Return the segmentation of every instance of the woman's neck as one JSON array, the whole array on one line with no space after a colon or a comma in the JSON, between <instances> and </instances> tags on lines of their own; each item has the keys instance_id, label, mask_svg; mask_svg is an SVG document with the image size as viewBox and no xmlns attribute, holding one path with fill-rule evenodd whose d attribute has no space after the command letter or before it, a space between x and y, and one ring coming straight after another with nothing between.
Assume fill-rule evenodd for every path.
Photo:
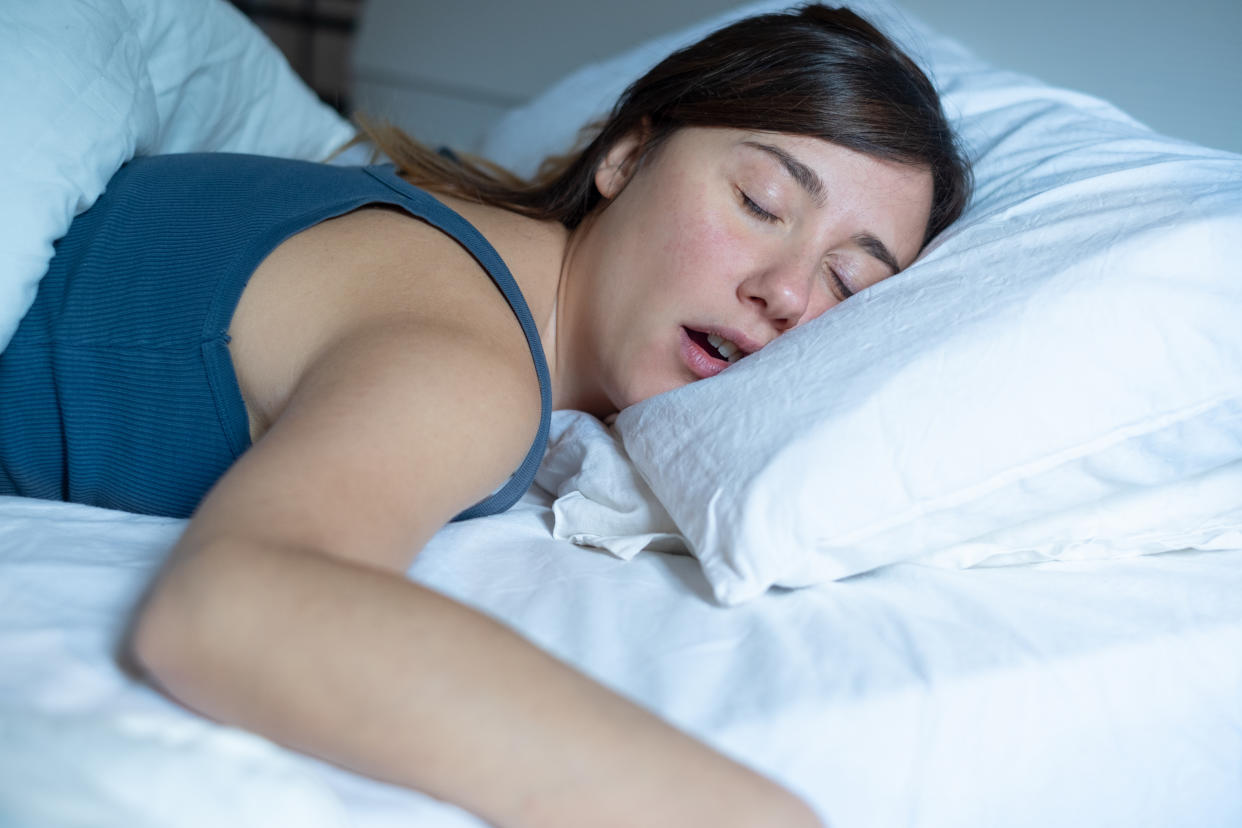
<instances>
[{"instance_id":1,"label":"woman's neck","mask_svg":"<svg viewBox=\"0 0 1242 828\"><path fill-rule=\"evenodd\" d=\"M581 311L590 289L587 275L589 263L584 243L594 222L593 213L572 231L567 231L561 250L560 266L552 308L541 334L552 374L553 404L554 409L570 409L584 411L602 419L616 413L615 407L605 394L599 380L599 360L594 348L591 333L579 322L583 317Z\"/></svg>"}]
</instances>

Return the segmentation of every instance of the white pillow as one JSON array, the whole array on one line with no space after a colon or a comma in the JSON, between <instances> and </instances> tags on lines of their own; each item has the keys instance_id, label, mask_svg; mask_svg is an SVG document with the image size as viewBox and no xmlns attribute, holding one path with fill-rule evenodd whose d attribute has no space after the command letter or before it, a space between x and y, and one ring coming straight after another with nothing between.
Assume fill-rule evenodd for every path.
<instances>
[{"instance_id":1,"label":"white pillow","mask_svg":"<svg viewBox=\"0 0 1242 828\"><path fill-rule=\"evenodd\" d=\"M536 476L536 484L556 497L553 506L553 535L580 545L603 549L624 561L645 550L687 552L685 541L663 507L629 461L614 432L591 415L579 411L559 410L552 413L547 450Z\"/></svg>"},{"instance_id":2,"label":"white pillow","mask_svg":"<svg viewBox=\"0 0 1242 828\"><path fill-rule=\"evenodd\" d=\"M858 2L852 6L882 26L928 67L975 156L976 196L965 216L932 244L916 264L714 377L623 410L615 425L633 462L699 559L718 599L727 605L750 599L772 585L799 586L835 579L899 561L960 565L1138 553L1217 543L1242 531L1242 192L1242 157L1154 134L1103 101L988 67L953 42L881 2ZM585 112L603 113L617 92L674 45L692 40L720 19L578 72L502 122L484 147L498 160L524 166L529 159L563 149ZM784 6L761 2L731 16Z\"/></svg>"},{"instance_id":3,"label":"white pillow","mask_svg":"<svg viewBox=\"0 0 1242 828\"><path fill-rule=\"evenodd\" d=\"M6 111L0 123L0 319L0 350L6 345L31 302L53 252L53 243L66 232L73 217L90 207L114 172L133 155L214 150L321 159L352 136L351 126L315 97L292 71L280 53L243 15L223 0L67 0L63 2L14 2L0 4L0 96Z\"/></svg>"}]
</instances>

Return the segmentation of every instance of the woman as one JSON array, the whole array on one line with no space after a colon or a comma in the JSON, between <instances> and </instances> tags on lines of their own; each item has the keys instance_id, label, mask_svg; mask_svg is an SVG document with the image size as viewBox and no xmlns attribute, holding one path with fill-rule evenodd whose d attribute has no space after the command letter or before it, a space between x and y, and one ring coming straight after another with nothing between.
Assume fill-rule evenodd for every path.
<instances>
[{"instance_id":1,"label":"woman","mask_svg":"<svg viewBox=\"0 0 1242 828\"><path fill-rule=\"evenodd\" d=\"M529 483L545 442L549 408L576 408L604 417L641 399L708 376L912 262L924 243L960 214L969 177L927 78L881 34L850 12L816 7L742 21L667 59L629 89L590 145L527 185L482 164L444 160L388 128L372 135L399 167L341 168L244 156L169 156L132 162L62 241L36 302L1 361L0 492L56 497L192 518L135 618L128 651L156 684L197 711L373 777L425 791L503 826L816 825L816 816L783 789L710 750L552 659L490 619L402 577L418 550L447 520L506 509Z\"/></svg>"}]
</instances>

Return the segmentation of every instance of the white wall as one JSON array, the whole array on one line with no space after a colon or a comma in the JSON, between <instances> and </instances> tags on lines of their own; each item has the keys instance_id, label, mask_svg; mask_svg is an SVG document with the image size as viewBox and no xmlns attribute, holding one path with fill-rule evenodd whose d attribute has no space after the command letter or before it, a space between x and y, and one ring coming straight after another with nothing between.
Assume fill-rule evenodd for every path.
<instances>
[{"instance_id":1,"label":"white wall","mask_svg":"<svg viewBox=\"0 0 1242 828\"><path fill-rule=\"evenodd\" d=\"M943 0L899 0L902 5L938 30L952 36L996 66L1032 74L1049 83L1078 89L1105 98L1147 125L1163 133L1242 153L1242 0Z\"/></svg>"},{"instance_id":2,"label":"white wall","mask_svg":"<svg viewBox=\"0 0 1242 828\"><path fill-rule=\"evenodd\" d=\"M471 149L488 124L508 109L522 103L579 65L608 57L645 40L741 4L745 0L448 0L366 0L355 46L353 65L355 106L365 112L389 118L424 141Z\"/></svg>"},{"instance_id":3,"label":"white wall","mask_svg":"<svg viewBox=\"0 0 1242 828\"><path fill-rule=\"evenodd\" d=\"M355 102L365 111L389 117L424 140L469 149L491 121L581 63L606 57L654 35L740 4L741 0L431 0L367 0L354 54ZM1029 73L1053 84L1079 89L1103 97L1161 132L1242 153L1242 0L898 0L904 7L997 66Z\"/></svg>"}]
</instances>

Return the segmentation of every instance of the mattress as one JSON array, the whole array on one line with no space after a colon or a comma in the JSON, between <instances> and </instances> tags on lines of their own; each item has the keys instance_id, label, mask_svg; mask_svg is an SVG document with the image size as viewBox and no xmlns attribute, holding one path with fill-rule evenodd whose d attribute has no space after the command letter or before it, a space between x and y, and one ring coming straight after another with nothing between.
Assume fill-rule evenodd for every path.
<instances>
[{"instance_id":1,"label":"mattress","mask_svg":"<svg viewBox=\"0 0 1242 828\"><path fill-rule=\"evenodd\" d=\"M820 587L776 591L736 608L718 606L694 558L646 551L628 562L551 537L551 497L535 489L506 514L449 525L423 550L408 575L514 626L534 642L706 742L796 790L835 828L901 826L1238 826L1242 815L1242 550L1170 553L1098 562L1063 562L955 571L901 563ZM480 826L477 818L423 795L372 781L191 714L125 670L116 653L130 612L183 525L180 521L28 499L0 498L0 826L115 826Z\"/></svg>"}]
</instances>

